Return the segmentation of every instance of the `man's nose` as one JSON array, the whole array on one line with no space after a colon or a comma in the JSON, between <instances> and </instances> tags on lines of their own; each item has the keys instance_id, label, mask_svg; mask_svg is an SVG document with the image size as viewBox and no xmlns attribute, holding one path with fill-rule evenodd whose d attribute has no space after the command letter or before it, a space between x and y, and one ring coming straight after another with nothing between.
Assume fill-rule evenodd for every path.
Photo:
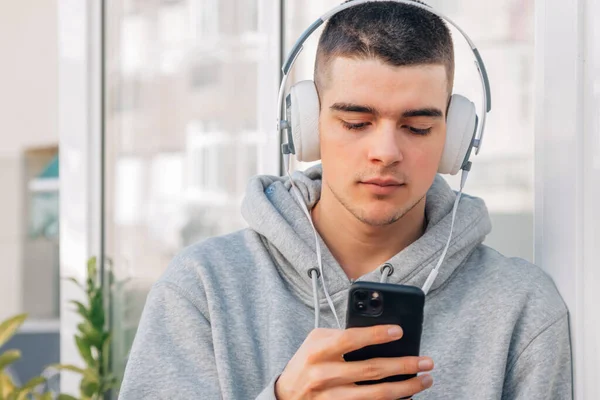
<instances>
[{"instance_id":1,"label":"man's nose","mask_svg":"<svg viewBox=\"0 0 600 400\"><path fill-rule=\"evenodd\" d=\"M369 145L369 159L374 162L385 166L389 166L402 161L403 156L399 140L399 134L397 124L390 122L385 122L378 125L377 129L373 132Z\"/></svg>"}]
</instances>

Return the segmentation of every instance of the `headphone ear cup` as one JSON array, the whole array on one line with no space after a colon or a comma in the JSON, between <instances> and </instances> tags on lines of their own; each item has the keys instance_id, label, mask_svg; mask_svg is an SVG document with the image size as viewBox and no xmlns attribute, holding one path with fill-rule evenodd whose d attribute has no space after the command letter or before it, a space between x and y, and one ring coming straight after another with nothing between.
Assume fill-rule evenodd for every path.
<instances>
[{"instance_id":1,"label":"headphone ear cup","mask_svg":"<svg viewBox=\"0 0 600 400\"><path fill-rule=\"evenodd\" d=\"M447 174L456 175L467 160L468 156L472 147L474 136L476 132L476 125L477 119L475 106L470 100L463 96L456 94L452 95L448 109L446 124L447 128L445 145L441 160L439 165L438 172L442 174Z\"/></svg>"},{"instance_id":2,"label":"headphone ear cup","mask_svg":"<svg viewBox=\"0 0 600 400\"><path fill-rule=\"evenodd\" d=\"M292 131L293 144L295 149L295 155L298 161L308 162L320 160L319 121L320 104L317 91L313 80L305 80L297 83L290 88L290 116L291 121L289 121Z\"/></svg>"}]
</instances>

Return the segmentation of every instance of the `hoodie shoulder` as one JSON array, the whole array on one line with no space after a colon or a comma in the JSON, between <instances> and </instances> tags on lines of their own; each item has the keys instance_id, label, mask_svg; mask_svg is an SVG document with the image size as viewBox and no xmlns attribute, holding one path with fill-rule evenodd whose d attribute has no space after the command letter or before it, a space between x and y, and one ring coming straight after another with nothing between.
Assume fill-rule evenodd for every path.
<instances>
[{"instance_id":1,"label":"hoodie shoulder","mask_svg":"<svg viewBox=\"0 0 600 400\"><path fill-rule=\"evenodd\" d=\"M530 349L527 357L533 360L555 350L557 346L564 349L569 347L568 320L568 310L551 277L540 267L520 258L510 258L485 245L479 245L457 275L459 285L467 285L461 288L472 292L469 298L471 307L476 307L480 310L481 320L486 320L491 330L495 330L494 337L502 337L504 329L504 335L510 335L510 342L507 359L508 368L513 368L526 349ZM548 335L552 335L552 340L543 341Z\"/></svg>"},{"instance_id":2,"label":"hoodie shoulder","mask_svg":"<svg viewBox=\"0 0 600 400\"><path fill-rule=\"evenodd\" d=\"M155 285L165 284L179 289L185 293L195 293L203 291L203 287L207 281L214 281L218 276L227 275L232 276L240 272L240 268L247 268L252 262L252 252L263 246L260 236L248 228L228 234L209 238L189 246L183 249L173 257L167 268Z\"/></svg>"},{"instance_id":3,"label":"hoodie shoulder","mask_svg":"<svg viewBox=\"0 0 600 400\"><path fill-rule=\"evenodd\" d=\"M495 250L485 245L479 245L466 262L464 267L459 274L463 273L465 278L473 284L473 289L478 291L481 296L497 301L508 302L514 302L522 307L521 313L531 320L537 320L540 325L555 320L567 314L567 308L552 279L542 268L523 259L514 257L507 257Z\"/></svg>"},{"instance_id":4,"label":"hoodie shoulder","mask_svg":"<svg viewBox=\"0 0 600 400\"><path fill-rule=\"evenodd\" d=\"M260 239L256 233L249 229L243 229L228 234L212 237L191 245L185 248L178 253L173 260L174 263L210 264L224 264L233 262L239 263L240 257L246 253L259 243L261 243Z\"/></svg>"}]
</instances>

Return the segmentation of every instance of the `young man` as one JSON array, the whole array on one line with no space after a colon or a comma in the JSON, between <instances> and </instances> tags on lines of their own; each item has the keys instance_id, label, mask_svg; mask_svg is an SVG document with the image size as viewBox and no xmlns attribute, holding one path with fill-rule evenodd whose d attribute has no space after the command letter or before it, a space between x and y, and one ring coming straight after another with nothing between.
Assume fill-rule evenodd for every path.
<instances>
[{"instance_id":1,"label":"young man","mask_svg":"<svg viewBox=\"0 0 600 400\"><path fill-rule=\"evenodd\" d=\"M484 201L467 195L460 201L448 254L426 299L421 351L423 356L344 362L341 355L352 350L397 339L402 335L401 327L386 326L340 330L324 298L320 303L321 328L314 329L313 288L310 272L317 264L313 231L286 178L259 176L250 181L242 212L250 228L191 246L178 255L150 292L127 367L121 399L221 398L230 399L395 399L419 393L419 399L571 399L571 362L567 311L551 280L538 268L522 260L507 258L481 243L492 228ZM452 91L454 64L452 41L446 25L436 16L412 6L383 2L352 7L335 15L327 25L319 41L315 77L321 106L319 124L322 165L293 176L320 236L325 281L343 327L348 290L353 280L379 281L383 273L389 275L386 282L421 287L440 256L448 237L455 194L437 172L445 142L447 105ZM419 371L419 376L405 382L359 385L354 382Z\"/></svg>"}]
</instances>

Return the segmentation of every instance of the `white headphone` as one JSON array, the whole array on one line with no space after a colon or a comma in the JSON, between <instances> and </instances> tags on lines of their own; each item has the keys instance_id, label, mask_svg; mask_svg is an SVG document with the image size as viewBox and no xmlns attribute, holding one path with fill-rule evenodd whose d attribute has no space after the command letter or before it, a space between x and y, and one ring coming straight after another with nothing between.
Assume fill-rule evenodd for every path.
<instances>
[{"instance_id":1,"label":"white headphone","mask_svg":"<svg viewBox=\"0 0 600 400\"><path fill-rule=\"evenodd\" d=\"M482 86L484 112L480 121L476 113L475 106L470 100L459 94L452 94L447 114L447 129L445 145L438 171L439 173L455 175L461 169L470 168L469 160L473 146L478 154L482 144L486 115L491 109L491 99L489 83L484 63L477 49L471 40L460 27L444 15L428 6L411 0L354 0L338 6L323 15L307 28L298 39L287 58L282 69L283 75L278 98L278 114L283 112L283 95L289 72L303 48L303 44L319 26L336 14L346 9L370 2L383 1L394 2L420 8L438 16L455 27L467 41L474 55ZM285 100L285 112L278 124L278 131L287 130L287 142L282 145L283 155L295 154L298 161L316 161L320 159L320 152L318 122L320 106L316 88L313 80L306 80L294 84Z\"/></svg>"},{"instance_id":2,"label":"white headphone","mask_svg":"<svg viewBox=\"0 0 600 400\"><path fill-rule=\"evenodd\" d=\"M370 2L384 1L398 3L420 8L441 18L456 28L468 43L475 57L475 64L479 73L482 89L482 117L478 118L474 103L465 97L457 94L452 94L447 113L447 129L445 145L437 173L454 175L462 169L461 186L454 203L450 233L444 250L438 262L428 277L423 287L425 294L429 291L445 257L451 240L455 216L466 179L471 166L469 159L474 147L478 155L482 145L486 117L491 108L491 98L490 87L484 63L475 45L465 32L455 23L441 13L424 4L409 0L354 0L342 4L325 13L303 32L291 50L282 68L283 75L278 96L278 114L277 132L287 131L287 143L282 143L282 151L292 186L292 190L313 228L315 236L317 256L322 284L328 302L338 324L341 328L333 303L328 293L323 274L321 255L317 232L312 221L310 214L289 173L289 155L294 154L298 161L316 161L320 159L320 145L318 124L320 109L319 99L315 85L312 80L301 81L292 86L285 100L285 110L283 106L284 92L289 72L303 48L303 44L317 28L336 14L346 9ZM316 325L318 327L318 297L315 301Z\"/></svg>"}]
</instances>

